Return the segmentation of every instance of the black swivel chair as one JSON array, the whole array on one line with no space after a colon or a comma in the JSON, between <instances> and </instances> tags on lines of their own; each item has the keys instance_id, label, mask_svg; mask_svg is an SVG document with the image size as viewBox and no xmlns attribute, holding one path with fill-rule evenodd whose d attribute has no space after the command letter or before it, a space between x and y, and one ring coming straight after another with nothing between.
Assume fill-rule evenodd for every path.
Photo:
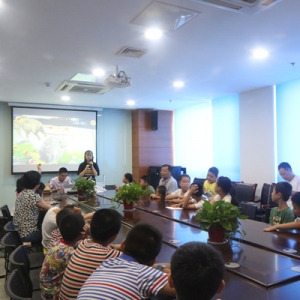
<instances>
[{"instance_id":1,"label":"black swivel chair","mask_svg":"<svg viewBox=\"0 0 300 300\"><path fill-rule=\"evenodd\" d=\"M7 277L10 271L9 256L15 249L16 247L11 233L9 232L7 232L3 238L2 236L1 243L5 248L4 257L5 279L6 278L7 280Z\"/></svg>"},{"instance_id":2,"label":"black swivel chair","mask_svg":"<svg viewBox=\"0 0 300 300\"><path fill-rule=\"evenodd\" d=\"M270 184L264 183L262 188L260 202L260 209L258 209L256 217L256 220L267 223L269 223L270 213L271 209L278 206L278 204L272 200L272 196L271 195L275 184L274 183Z\"/></svg>"},{"instance_id":3,"label":"black swivel chair","mask_svg":"<svg viewBox=\"0 0 300 300\"><path fill-rule=\"evenodd\" d=\"M13 217L12 217L9 209L7 205L2 205L4 206L0 207L0 209L2 213L3 217L7 218L9 220L7 221L12 221Z\"/></svg>"},{"instance_id":4,"label":"black swivel chair","mask_svg":"<svg viewBox=\"0 0 300 300\"><path fill-rule=\"evenodd\" d=\"M44 255L42 251L30 251L28 254L29 259L31 268L37 268L41 267L44 260ZM7 223L4 228L6 231L11 233L14 241L15 247L23 246L23 242L22 241L19 233L15 228L13 222L12 223L11 221ZM36 250L36 246L34 245L31 246L33 247L29 247L26 249L32 250Z\"/></svg>"},{"instance_id":5,"label":"black swivel chair","mask_svg":"<svg viewBox=\"0 0 300 300\"><path fill-rule=\"evenodd\" d=\"M255 202L255 194L257 186L257 184L243 183L236 183L234 186L236 191L236 195L238 200L238 202Z\"/></svg>"},{"instance_id":6,"label":"black swivel chair","mask_svg":"<svg viewBox=\"0 0 300 300\"><path fill-rule=\"evenodd\" d=\"M32 283L32 290L40 290L40 282L39 278L41 267L35 268L31 267L31 264L29 258L23 245L22 245L18 247L10 254L9 259L9 261L12 267L13 268L17 268L20 272L20 273L27 281L31 281Z\"/></svg>"},{"instance_id":7,"label":"black swivel chair","mask_svg":"<svg viewBox=\"0 0 300 300\"><path fill-rule=\"evenodd\" d=\"M4 288L6 293L11 299L20 300L40 300L41 298L41 292L39 291L32 292L32 283L26 280L22 275L18 269L14 269L11 273L5 283Z\"/></svg>"}]
</instances>

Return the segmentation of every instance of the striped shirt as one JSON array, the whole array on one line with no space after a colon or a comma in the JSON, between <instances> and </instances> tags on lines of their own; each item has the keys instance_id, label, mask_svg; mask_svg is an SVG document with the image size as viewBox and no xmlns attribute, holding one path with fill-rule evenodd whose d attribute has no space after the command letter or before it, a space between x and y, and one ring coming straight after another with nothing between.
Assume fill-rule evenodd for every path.
<instances>
[{"instance_id":1,"label":"striped shirt","mask_svg":"<svg viewBox=\"0 0 300 300\"><path fill-rule=\"evenodd\" d=\"M59 228L53 230L51 235L51 239L48 245L47 250L52 247L55 247L58 241L58 240L62 239L62 238Z\"/></svg>"},{"instance_id":2,"label":"striped shirt","mask_svg":"<svg viewBox=\"0 0 300 300\"><path fill-rule=\"evenodd\" d=\"M85 283L81 289L77 299L85 300L89 299L124 300L135 300L145 299L153 295L157 295L161 288L162 288L168 283L168 275L151 267L140 264L131 257L123 254L119 258L109 259L103 262L89 278Z\"/></svg>"},{"instance_id":3,"label":"striped shirt","mask_svg":"<svg viewBox=\"0 0 300 300\"><path fill-rule=\"evenodd\" d=\"M109 247L104 247L101 245L93 242L89 239L84 239L86 240L81 241L76 249L69 262L63 277L62 286L60 294L60 299L65 300L72 299L76 299L79 292L81 288L84 283L88 278L99 266L102 262L109 258L119 257L122 253Z\"/></svg>"}]
</instances>

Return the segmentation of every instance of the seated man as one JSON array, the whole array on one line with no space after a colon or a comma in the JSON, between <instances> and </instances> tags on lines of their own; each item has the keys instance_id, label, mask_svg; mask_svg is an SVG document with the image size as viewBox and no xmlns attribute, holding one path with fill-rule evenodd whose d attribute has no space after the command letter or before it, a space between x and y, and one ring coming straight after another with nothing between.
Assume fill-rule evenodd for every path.
<instances>
[{"instance_id":1,"label":"seated man","mask_svg":"<svg viewBox=\"0 0 300 300\"><path fill-rule=\"evenodd\" d=\"M172 168L170 165L166 164L164 165L162 165L160 173L161 178L159 182L159 185L165 185L166 187L166 193L167 195L177 190L178 189L178 185L176 179L172 177Z\"/></svg>"},{"instance_id":2,"label":"seated man","mask_svg":"<svg viewBox=\"0 0 300 300\"><path fill-rule=\"evenodd\" d=\"M144 299L154 295L162 295L175 297L175 290L168 285L168 275L152 267L161 249L162 243L162 236L159 230L149 224L143 223L139 223L133 227L127 236L126 240L122 242L121 249L123 253L120 257L107 259L102 263L88 279L82 287L77 299L104 299L108 300L125 299Z\"/></svg>"},{"instance_id":3,"label":"seated man","mask_svg":"<svg viewBox=\"0 0 300 300\"><path fill-rule=\"evenodd\" d=\"M296 194L295 193L300 191L300 176L295 175L289 163L285 162L283 162L278 165L278 170L280 175L285 181L289 182L292 186L292 195ZM293 208L292 203L290 198L287 203L288 205L291 209Z\"/></svg>"},{"instance_id":4,"label":"seated man","mask_svg":"<svg viewBox=\"0 0 300 300\"><path fill-rule=\"evenodd\" d=\"M53 190L62 191L64 187L64 186L72 184L72 183L71 179L67 176L68 174L68 172L66 168L63 167L59 169L58 176L51 179L50 184L51 189Z\"/></svg>"},{"instance_id":5,"label":"seated man","mask_svg":"<svg viewBox=\"0 0 300 300\"><path fill-rule=\"evenodd\" d=\"M173 255L171 261L171 274L169 274L169 282L170 286L175 288L178 300L199 300L197 299L207 300L211 299L216 294L220 294L225 285L223 278L225 271L224 262L219 253L213 248L205 243L195 242L190 242L179 247Z\"/></svg>"}]
</instances>

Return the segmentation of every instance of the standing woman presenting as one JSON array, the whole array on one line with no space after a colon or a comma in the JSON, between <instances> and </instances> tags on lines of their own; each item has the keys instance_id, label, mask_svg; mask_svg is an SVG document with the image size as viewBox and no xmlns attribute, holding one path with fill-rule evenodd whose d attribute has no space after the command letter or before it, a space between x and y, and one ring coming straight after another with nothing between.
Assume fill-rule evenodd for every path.
<instances>
[{"instance_id":1,"label":"standing woman presenting","mask_svg":"<svg viewBox=\"0 0 300 300\"><path fill-rule=\"evenodd\" d=\"M93 155L92 151L88 150L87 150L84 155L84 162L80 164L78 169L77 173L80 177L84 177L88 180L90 179L95 180L95 177L99 175L100 173L97 163L93 162Z\"/></svg>"}]
</instances>

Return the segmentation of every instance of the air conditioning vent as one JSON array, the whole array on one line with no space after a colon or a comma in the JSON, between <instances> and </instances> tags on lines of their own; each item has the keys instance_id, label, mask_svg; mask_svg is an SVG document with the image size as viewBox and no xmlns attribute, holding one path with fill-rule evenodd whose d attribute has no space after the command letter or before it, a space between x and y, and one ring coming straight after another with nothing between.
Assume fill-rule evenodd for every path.
<instances>
[{"instance_id":1,"label":"air conditioning vent","mask_svg":"<svg viewBox=\"0 0 300 300\"><path fill-rule=\"evenodd\" d=\"M143 49L139 49L131 47L126 47L128 46L124 47L117 52L116 55L121 56L136 58L139 58L147 52L147 50Z\"/></svg>"},{"instance_id":2,"label":"air conditioning vent","mask_svg":"<svg viewBox=\"0 0 300 300\"><path fill-rule=\"evenodd\" d=\"M280 2L282 0L191 0L191 1L209 5L220 8L237 12L240 12L254 15L259 13L268 8L269 8L275 4Z\"/></svg>"},{"instance_id":3,"label":"air conditioning vent","mask_svg":"<svg viewBox=\"0 0 300 300\"><path fill-rule=\"evenodd\" d=\"M107 92L112 89L98 83L87 82L73 81L63 81L57 88L55 91L70 93L75 93L96 94L103 94Z\"/></svg>"}]
</instances>

